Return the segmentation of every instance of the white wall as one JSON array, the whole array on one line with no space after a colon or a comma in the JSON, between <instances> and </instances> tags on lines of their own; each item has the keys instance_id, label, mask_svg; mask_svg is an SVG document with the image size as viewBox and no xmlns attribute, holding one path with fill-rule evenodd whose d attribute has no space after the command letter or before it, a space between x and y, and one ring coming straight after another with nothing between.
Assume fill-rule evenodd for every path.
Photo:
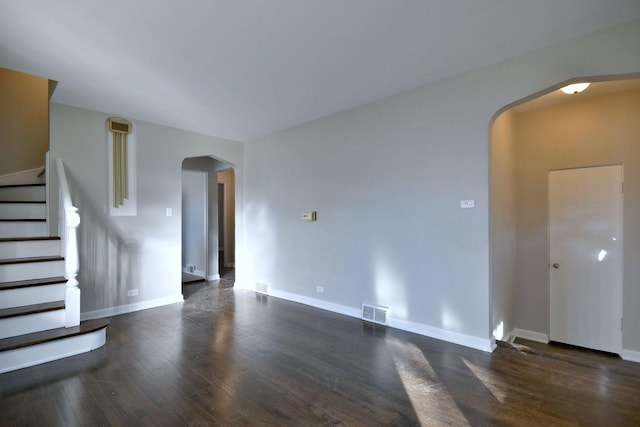
<instances>
[{"instance_id":1,"label":"white wall","mask_svg":"<svg viewBox=\"0 0 640 427\"><path fill-rule=\"evenodd\" d=\"M551 47L480 70L474 71L250 142L245 146L245 216L246 236L244 268L238 271L237 284L252 289L257 281L267 283L281 295L355 313L363 300L390 306L393 324L488 350L493 324L490 309L489 254L489 214L488 137L490 120L503 106L574 77L640 72L640 20ZM318 222L302 223L300 213L317 209ZM476 209L459 209L460 199L475 199ZM325 294L314 292L317 285L325 286Z\"/></svg>"},{"instance_id":2,"label":"white wall","mask_svg":"<svg viewBox=\"0 0 640 427\"><path fill-rule=\"evenodd\" d=\"M182 170L182 264L183 270L188 265L196 265L196 270L194 273L203 277L206 275L207 251L207 241L208 231L207 222L207 173L198 171Z\"/></svg>"},{"instance_id":3,"label":"white wall","mask_svg":"<svg viewBox=\"0 0 640 427\"><path fill-rule=\"evenodd\" d=\"M81 217L79 236L81 263L79 279L82 292L81 309L85 317L135 309L181 299L181 180L182 160L188 157L213 156L226 161L242 169L243 148L240 143L134 120L137 134L137 159L138 215L133 217L111 217L106 215L106 152L107 136L105 122L109 114L55 104L51 105L51 159L62 158L66 166L73 194L73 202L79 209ZM239 178L236 188L236 213L242 215L242 182ZM127 297L127 289L139 289L139 296ZM165 216L165 208L173 208L173 217ZM241 225L236 231L241 242L243 230ZM57 205L54 196L52 202L54 210Z\"/></svg>"},{"instance_id":4,"label":"white wall","mask_svg":"<svg viewBox=\"0 0 640 427\"><path fill-rule=\"evenodd\" d=\"M507 111L498 117L491 128L490 147L490 245L492 304L492 328L495 339L508 339L515 326L514 321L514 291L516 284L516 144L514 113Z\"/></svg>"}]
</instances>

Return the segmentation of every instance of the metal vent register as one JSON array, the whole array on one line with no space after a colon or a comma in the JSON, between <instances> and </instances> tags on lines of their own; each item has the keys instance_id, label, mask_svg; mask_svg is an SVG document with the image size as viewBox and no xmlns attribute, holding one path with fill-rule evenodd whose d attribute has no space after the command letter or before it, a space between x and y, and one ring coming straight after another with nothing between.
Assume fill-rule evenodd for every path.
<instances>
[{"instance_id":1,"label":"metal vent register","mask_svg":"<svg viewBox=\"0 0 640 427\"><path fill-rule=\"evenodd\" d=\"M362 303L362 319L366 321L383 325L388 325L388 314L389 308L385 307L368 304Z\"/></svg>"}]
</instances>

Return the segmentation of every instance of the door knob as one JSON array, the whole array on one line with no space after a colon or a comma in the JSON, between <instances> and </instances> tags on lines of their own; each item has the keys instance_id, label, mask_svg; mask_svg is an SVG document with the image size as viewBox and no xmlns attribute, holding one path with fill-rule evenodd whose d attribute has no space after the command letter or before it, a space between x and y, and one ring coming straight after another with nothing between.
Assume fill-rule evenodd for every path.
<instances>
[{"instance_id":1,"label":"door knob","mask_svg":"<svg viewBox=\"0 0 640 427\"><path fill-rule=\"evenodd\" d=\"M560 265L558 264L560 263L555 263L552 265L554 269L558 269Z\"/></svg>"}]
</instances>

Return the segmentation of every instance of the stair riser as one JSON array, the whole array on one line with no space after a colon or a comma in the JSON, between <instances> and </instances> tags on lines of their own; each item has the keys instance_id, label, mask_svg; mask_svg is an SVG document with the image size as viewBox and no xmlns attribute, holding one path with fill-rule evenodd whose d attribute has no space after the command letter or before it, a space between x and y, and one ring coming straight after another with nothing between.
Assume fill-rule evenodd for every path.
<instances>
[{"instance_id":1,"label":"stair riser","mask_svg":"<svg viewBox=\"0 0 640 427\"><path fill-rule=\"evenodd\" d=\"M12 264L0 265L0 282L6 282L53 277L64 276L64 261L50 261L46 262L40 262L16 264Z\"/></svg>"},{"instance_id":2,"label":"stair riser","mask_svg":"<svg viewBox=\"0 0 640 427\"><path fill-rule=\"evenodd\" d=\"M62 255L62 249L60 240L42 240L38 241L1 242L0 243L0 259L47 256L58 256Z\"/></svg>"},{"instance_id":3,"label":"stair riser","mask_svg":"<svg viewBox=\"0 0 640 427\"><path fill-rule=\"evenodd\" d=\"M47 236L48 234L47 226L45 222L0 222L0 238L17 237L36 237Z\"/></svg>"},{"instance_id":4,"label":"stair riser","mask_svg":"<svg viewBox=\"0 0 640 427\"><path fill-rule=\"evenodd\" d=\"M0 203L0 219L46 219L46 205L42 203Z\"/></svg>"},{"instance_id":5,"label":"stair riser","mask_svg":"<svg viewBox=\"0 0 640 427\"><path fill-rule=\"evenodd\" d=\"M91 351L104 345L106 340L106 329L103 329L87 334L63 339L40 344L8 351L0 352L0 374L19 369Z\"/></svg>"},{"instance_id":6,"label":"stair riser","mask_svg":"<svg viewBox=\"0 0 640 427\"><path fill-rule=\"evenodd\" d=\"M65 323L65 309L46 312L0 319L0 339L45 330L64 327Z\"/></svg>"},{"instance_id":7,"label":"stair riser","mask_svg":"<svg viewBox=\"0 0 640 427\"><path fill-rule=\"evenodd\" d=\"M36 286L22 288L5 290L0 293L0 309L4 309L9 308L56 301L65 300L66 283Z\"/></svg>"},{"instance_id":8,"label":"stair riser","mask_svg":"<svg viewBox=\"0 0 640 427\"><path fill-rule=\"evenodd\" d=\"M45 201L46 198L45 193L45 186L35 186L33 187L0 187L0 201Z\"/></svg>"}]
</instances>

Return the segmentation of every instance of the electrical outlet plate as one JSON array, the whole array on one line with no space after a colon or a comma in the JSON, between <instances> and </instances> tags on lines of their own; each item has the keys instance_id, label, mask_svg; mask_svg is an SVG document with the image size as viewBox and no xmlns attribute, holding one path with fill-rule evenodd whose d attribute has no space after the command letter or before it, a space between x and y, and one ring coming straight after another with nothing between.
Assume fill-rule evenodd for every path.
<instances>
[{"instance_id":1,"label":"electrical outlet plate","mask_svg":"<svg viewBox=\"0 0 640 427\"><path fill-rule=\"evenodd\" d=\"M475 206L475 200L461 200L460 203L460 208L465 209L474 208Z\"/></svg>"},{"instance_id":2,"label":"electrical outlet plate","mask_svg":"<svg viewBox=\"0 0 640 427\"><path fill-rule=\"evenodd\" d=\"M324 287L322 286L316 286L316 292L319 293L324 293Z\"/></svg>"},{"instance_id":3,"label":"electrical outlet plate","mask_svg":"<svg viewBox=\"0 0 640 427\"><path fill-rule=\"evenodd\" d=\"M138 289L130 289L132 290L128 290L127 294L129 297L136 296L140 293L139 292Z\"/></svg>"}]
</instances>

